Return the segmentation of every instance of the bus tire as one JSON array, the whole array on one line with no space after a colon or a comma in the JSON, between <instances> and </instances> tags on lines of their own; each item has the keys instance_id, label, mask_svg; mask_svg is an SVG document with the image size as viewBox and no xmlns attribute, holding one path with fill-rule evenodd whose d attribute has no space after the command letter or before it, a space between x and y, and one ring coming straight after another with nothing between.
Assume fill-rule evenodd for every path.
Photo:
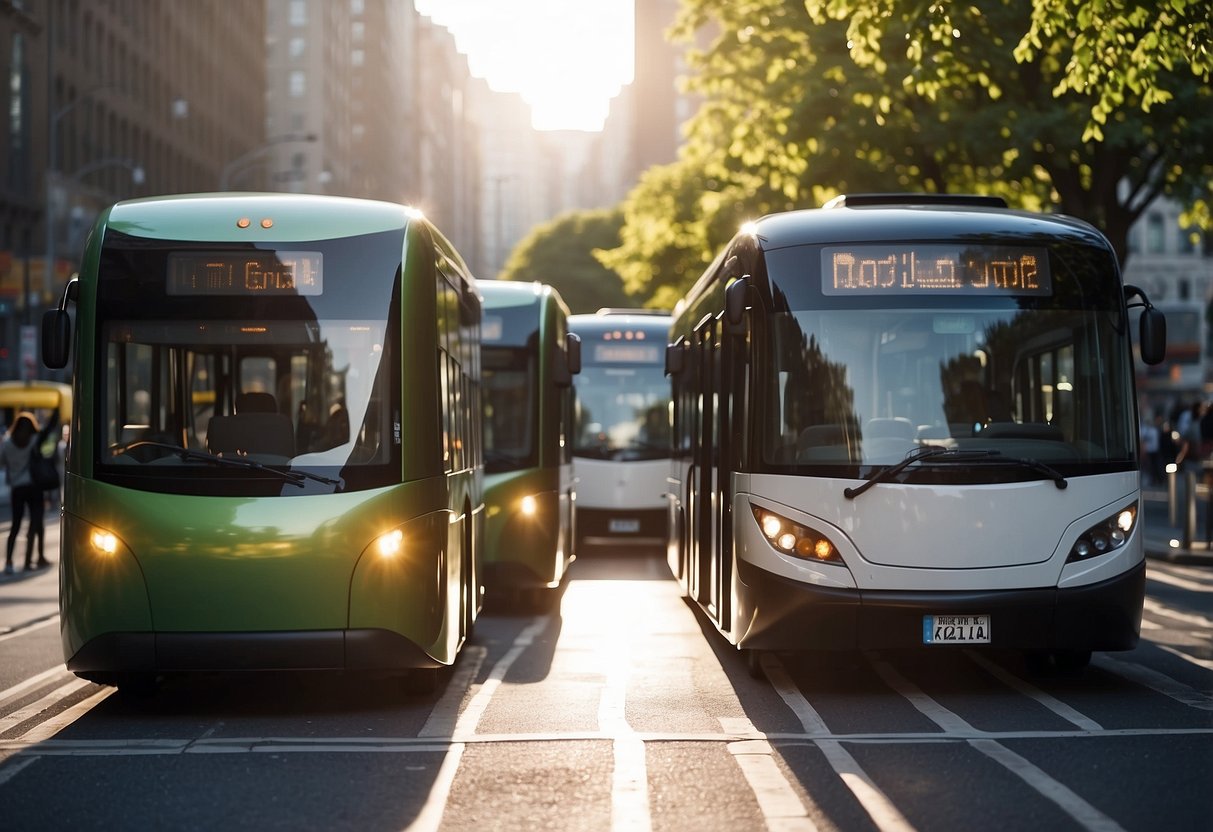
<instances>
[{"instance_id":1,"label":"bus tire","mask_svg":"<svg viewBox=\"0 0 1213 832\"><path fill-rule=\"evenodd\" d=\"M153 697L157 692L159 679L156 674L147 672L132 672L115 673L111 683L117 687L121 696L142 699Z\"/></svg>"}]
</instances>

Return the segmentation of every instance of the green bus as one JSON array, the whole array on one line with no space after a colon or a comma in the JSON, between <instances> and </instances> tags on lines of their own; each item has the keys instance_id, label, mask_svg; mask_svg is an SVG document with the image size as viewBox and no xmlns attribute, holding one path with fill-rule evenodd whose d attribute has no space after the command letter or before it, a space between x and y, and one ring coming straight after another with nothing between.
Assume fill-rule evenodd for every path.
<instances>
[{"instance_id":1,"label":"green bus","mask_svg":"<svg viewBox=\"0 0 1213 832\"><path fill-rule=\"evenodd\" d=\"M484 281L479 283L484 309L482 336L486 529L485 567L488 590L542 608L558 588L573 559L574 497L571 431L573 406L572 377L580 370L580 341L568 331L568 309L555 288L539 283Z\"/></svg>"},{"instance_id":2,"label":"green bus","mask_svg":"<svg viewBox=\"0 0 1213 832\"><path fill-rule=\"evenodd\" d=\"M50 368L73 363L74 404L61 525L61 633L67 668L98 683L145 687L166 672L247 670L337 670L400 674L425 686L454 661L482 606L483 470L480 425L480 303L475 282L457 251L422 215L404 206L363 200L282 194L202 194L123 201L104 211L89 237L81 271L43 321L43 356Z\"/></svg>"}]
</instances>

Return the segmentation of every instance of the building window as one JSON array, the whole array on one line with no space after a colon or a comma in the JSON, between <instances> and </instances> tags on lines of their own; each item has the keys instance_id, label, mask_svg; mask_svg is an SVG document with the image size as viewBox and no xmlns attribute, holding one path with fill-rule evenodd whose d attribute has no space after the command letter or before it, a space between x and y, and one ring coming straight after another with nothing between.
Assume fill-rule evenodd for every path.
<instances>
[{"instance_id":1,"label":"building window","mask_svg":"<svg viewBox=\"0 0 1213 832\"><path fill-rule=\"evenodd\" d=\"M1178 298L1181 300L1190 300L1192 296L1191 287L1191 281L1187 278L1180 278L1178 281Z\"/></svg>"},{"instance_id":2,"label":"building window","mask_svg":"<svg viewBox=\"0 0 1213 832\"><path fill-rule=\"evenodd\" d=\"M29 93L25 65L25 37L18 33L13 35L9 77L8 140L9 148L9 162L7 174L10 185L15 191L23 193L28 189L29 161L27 157L27 142L29 127L27 116L28 99Z\"/></svg>"},{"instance_id":3,"label":"building window","mask_svg":"<svg viewBox=\"0 0 1213 832\"><path fill-rule=\"evenodd\" d=\"M305 73L300 70L295 70L290 72L289 77L289 93L291 97L301 97L305 94L306 88Z\"/></svg>"},{"instance_id":4,"label":"building window","mask_svg":"<svg viewBox=\"0 0 1213 832\"><path fill-rule=\"evenodd\" d=\"M365 54L363 49L356 49L351 52L351 65L354 67L362 67L365 62Z\"/></svg>"},{"instance_id":5,"label":"building window","mask_svg":"<svg viewBox=\"0 0 1213 832\"><path fill-rule=\"evenodd\" d=\"M1146 237L1146 252L1150 254L1161 254L1165 251L1164 234L1164 216L1159 213L1152 213L1147 216Z\"/></svg>"},{"instance_id":6,"label":"building window","mask_svg":"<svg viewBox=\"0 0 1213 832\"><path fill-rule=\"evenodd\" d=\"M1199 242L1199 233L1195 228L1189 227L1180 227L1178 231L1178 244L1177 249L1180 254L1190 255L1196 253Z\"/></svg>"},{"instance_id":7,"label":"building window","mask_svg":"<svg viewBox=\"0 0 1213 832\"><path fill-rule=\"evenodd\" d=\"M304 26L307 22L307 5L306 0L291 0L289 11L289 21L291 26Z\"/></svg>"},{"instance_id":8,"label":"building window","mask_svg":"<svg viewBox=\"0 0 1213 832\"><path fill-rule=\"evenodd\" d=\"M295 37L290 39L289 46L289 57L296 59L303 57L305 52L306 40L301 37Z\"/></svg>"}]
</instances>

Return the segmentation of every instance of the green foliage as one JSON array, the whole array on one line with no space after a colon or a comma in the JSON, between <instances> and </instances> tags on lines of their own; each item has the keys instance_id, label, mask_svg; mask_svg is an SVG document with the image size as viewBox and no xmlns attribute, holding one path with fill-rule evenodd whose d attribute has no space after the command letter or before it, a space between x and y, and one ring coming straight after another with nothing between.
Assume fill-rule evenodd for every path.
<instances>
[{"instance_id":1,"label":"green foliage","mask_svg":"<svg viewBox=\"0 0 1213 832\"><path fill-rule=\"evenodd\" d=\"M1187 217L1207 224L1213 193L1213 94L1197 73L1178 71L1182 56L1154 56L1168 94L1150 98L1131 90L1126 105L1109 113L1098 138L1083 132L1101 90L1065 87L1072 35L1051 35L1036 23L1040 3L1068 4L1079 0L1038 0L1036 8L1019 0L972 0L967 5L918 0L685 0L674 34L691 45L699 33L713 33L710 42L688 51L690 91L702 97L701 109L688 125L688 141L678 162L649 172L625 201L622 245L599 256L622 276L630 293L652 292L662 306L682 296L742 221L773 211L816 206L838 192L915 191L986 193L1003 196L1011 205L1034 210L1054 209L1086 219L1102 229L1123 257L1128 227L1154 198L1165 193L1190 207ZM1034 30L1039 43L1027 58L1021 44ZM1106 0L1106 6L1119 8L1132 0Z\"/></svg>"},{"instance_id":2,"label":"green foliage","mask_svg":"<svg viewBox=\"0 0 1213 832\"><path fill-rule=\"evenodd\" d=\"M573 313L590 313L604 306L637 306L639 301L625 293L619 274L602 265L595 256L596 250L616 247L619 243L623 215L620 209L566 213L532 230L518 245L511 254L500 277L504 280L544 282L556 288Z\"/></svg>"}]
</instances>

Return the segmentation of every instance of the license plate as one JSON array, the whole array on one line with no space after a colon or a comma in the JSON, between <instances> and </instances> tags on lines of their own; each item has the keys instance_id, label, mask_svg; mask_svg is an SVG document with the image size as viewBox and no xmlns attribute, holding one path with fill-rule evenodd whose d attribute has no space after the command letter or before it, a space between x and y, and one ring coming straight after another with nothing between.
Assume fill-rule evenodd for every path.
<instances>
[{"instance_id":1,"label":"license plate","mask_svg":"<svg viewBox=\"0 0 1213 832\"><path fill-rule=\"evenodd\" d=\"M624 519L613 519L609 520L608 527L609 532L619 534L633 534L639 532L640 528L640 519L630 518Z\"/></svg>"},{"instance_id":2,"label":"license plate","mask_svg":"<svg viewBox=\"0 0 1213 832\"><path fill-rule=\"evenodd\" d=\"M991 643L990 615L956 616L952 615L924 615L923 620L923 644L946 644Z\"/></svg>"}]
</instances>

